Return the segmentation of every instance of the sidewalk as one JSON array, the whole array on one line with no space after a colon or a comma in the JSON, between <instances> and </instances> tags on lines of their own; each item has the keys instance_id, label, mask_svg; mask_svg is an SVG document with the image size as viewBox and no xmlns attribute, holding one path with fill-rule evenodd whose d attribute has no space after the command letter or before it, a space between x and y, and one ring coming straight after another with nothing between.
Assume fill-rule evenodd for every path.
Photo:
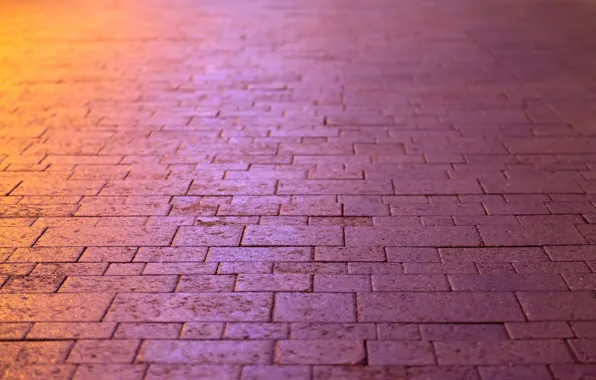
<instances>
[{"instance_id":1,"label":"sidewalk","mask_svg":"<svg viewBox=\"0 0 596 380\"><path fill-rule=\"evenodd\" d=\"M596 378L596 60L596 3L588 1L508 0L211 0L75 1L56 4L12 0L0 14L0 379L386 380L584 380Z\"/></svg>"}]
</instances>

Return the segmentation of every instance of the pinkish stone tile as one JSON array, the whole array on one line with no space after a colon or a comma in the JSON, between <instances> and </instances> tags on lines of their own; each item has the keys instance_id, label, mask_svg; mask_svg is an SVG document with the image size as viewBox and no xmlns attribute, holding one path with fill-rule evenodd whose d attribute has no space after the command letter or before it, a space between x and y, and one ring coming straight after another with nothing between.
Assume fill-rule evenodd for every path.
<instances>
[{"instance_id":1,"label":"pinkish stone tile","mask_svg":"<svg viewBox=\"0 0 596 380\"><path fill-rule=\"evenodd\" d=\"M518 340L516 341L484 342L438 342L434 343L435 351L439 365L494 365L568 363L574 362L571 355L563 340Z\"/></svg>"},{"instance_id":2,"label":"pinkish stone tile","mask_svg":"<svg viewBox=\"0 0 596 380\"><path fill-rule=\"evenodd\" d=\"M0 302L3 306L0 312L0 322L18 322L53 321L57 322L64 321L100 321L112 300L111 294L91 293L74 293L72 294L8 294L0 295Z\"/></svg>"},{"instance_id":3,"label":"pinkish stone tile","mask_svg":"<svg viewBox=\"0 0 596 380\"><path fill-rule=\"evenodd\" d=\"M170 340L147 340L143 344L136 360L143 363L157 363L172 364L176 363L191 364L234 364L238 365L243 364L267 364L271 363L273 352L273 344L269 341L214 341L204 340L200 341L186 340L182 341Z\"/></svg>"},{"instance_id":4,"label":"pinkish stone tile","mask_svg":"<svg viewBox=\"0 0 596 380\"><path fill-rule=\"evenodd\" d=\"M365 366L315 366L313 370L313 380L358 380L362 379L377 380L403 380L407 379L404 367L400 366L380 366L369 365Z\"/></svg>"},{"instance_id":5,"label":"pinkish stone tile","mask_svg":"<svg viewBox=\"0 0 596 380\"><path fill-rule=\"evenodd\" d=\"M293 323L291 326L291 339L320 340L328 339L368 340L372 340L376 339L376 332L374 324L364 323Z\"/></svg>"},{"instance_id":6,"label":"pinkish stone tile","mask_svg":"<svg viewBox=\"0 0 596 380\"><path fill-rule=\"evenodd\" d=\"M294 293L276 293L276 299L273 320L277 322L354 322L356 318L355 309L355 300L353 294L341 293L320 293L316 294Z\"/></svg>"},{"instance_id":7,"label":"pinkish stone tile","mask_svg":"<svg viewBox=\"0 0 596 380\"><path fill-rule=\"evenodd\" d=\"M241 245L250 246L312 246L319 245L323 246L330 245L343 245L343 232L340 227L312 226L247 226Z\"/></svg>"},{"instance_id":8,"label":"pinkish stone tile","mask_svg":"<svg viewBox=\"0 0 596 380\"><path fill-rule=\"evenodd\" d=\"M327 364L358 364L364 361L366 356L365 351L364 342L359 340L335 340L331 346L328 340L282 340L277 343L276 352L276 363L293 365L294 364L316 364L320 365Z\"/></svg>"},{"instance_id":9,"label":"pinkish stone tile","mask_svg":"<svg viewBox=\"0 0 596 380\"><path fill-rule=\"evenodd\" d=\"M105 316L104 320L122 322L175 322L198 321L210 322L243 321L249 322L264 321L269 321L272 304L272 295L265 293L245 293L241 294L229 293L209 293L141 294L122 293L118 295Z\"/></svg>"},{"instance_id":10,"label":"pinkish stone tile","mask_svg":"<svg viewBox=\"0 0 596 380\"><path fill-rule=\"evenodd\" d=\"M290 365L282 365L284 366L277 365L271 366L257 365L243 366L242 373L242 380L265 380L274 379L297 380L311 380L310 372L310 367L305 365L300 365L296 366Z\"/></svg>"},{"instance_id":11,"label":"pinkish stone tile","mask_svg":"<svg viewBox=\"0 0 596 380\"><path fill-rule=\"evenodd\" d=\"M513 295L504 293L454 293L442 292L394 293L376 293L359 293L357 297L358 309L358 320L362 322L437 322L441 323L448 322L486 322L519 321L525 319ZM498 309L493 308L498 304Z\"/></svg>"},{"instance_id":12,"label":"pinkish stone tile","mask_svg":"<svg viewBox=\"0 0 596 380\"><path fill-rule=\"evenodd\" d=\"M460 226L455 227L447 226L439 227L405 227L401 228L397 227L346 227L345 232L347 246L373 246L377 245L396 246L472 246L480 244L480 239L474 227Z\"/></svg>"},{"instance_id":13,"label":"pinkish stone tile","mask_svg":"<svg viewBox=\"0 0 596 380\"><path fill-rule=\"evenodd\" d=\"M405 341L401 342L395 341L368 341L367 346L369 363L372 365L430 365L435 364L435 360L432 347L430 343L425 342Z\"/></svg>"}]
</instances>

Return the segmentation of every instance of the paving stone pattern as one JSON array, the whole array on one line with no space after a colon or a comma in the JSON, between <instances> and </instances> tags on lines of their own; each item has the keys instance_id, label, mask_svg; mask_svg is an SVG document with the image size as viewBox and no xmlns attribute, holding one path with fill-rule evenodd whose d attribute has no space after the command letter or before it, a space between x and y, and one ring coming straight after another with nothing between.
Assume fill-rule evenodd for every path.
<instances>
[{"instance_id":1,"label":"paving stone pattern","mask_svg":"<svg viewBox=\"0 0 596 380\"><path fill-rule=\"evenodd\" d=\"M0 14L0 379L396 380L596 380L596 39L596 4L586 0L402 0L160 0L40 2L8 0Z\"/></svg>"}]
</instances>

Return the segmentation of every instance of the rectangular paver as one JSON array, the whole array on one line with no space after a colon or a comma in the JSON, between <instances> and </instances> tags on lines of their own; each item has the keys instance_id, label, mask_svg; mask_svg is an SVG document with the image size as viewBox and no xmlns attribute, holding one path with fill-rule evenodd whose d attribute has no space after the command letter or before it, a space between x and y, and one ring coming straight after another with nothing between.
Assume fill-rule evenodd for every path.
<instances>
[{"instance_id":1,"label":"rectangular paver","mask_svg":"<svg viewBox=\"0 0 596 380\"><path fill-rule=\"evenodd\" d=\"M0 321L4 322L55 321L100 321L112 300L111 294L91 293L79 293L77 294L6 294L0 295L0 303L3 307L0 313Z\"/></svg>"},{"instance_id":2,"label":"rectangular paver","mask_svg":"<svg viewBox=\"0 0 596 380\"><path fill-rule=\"evenodd\" d=\"M117 296L105 317L105 321L132 322L173 322L196 321L268 321L272 305L272 295L267 293L215 293L137 294L124 293Z\"/></svg>"},{"instance_id":3,"label":"rectangular paver","mask_svg":"<svg viewBox=\"0 0 596 380\"><path fill-rule=\"evenodd\" d=\"M397 246L473 246L478 245L480 241L479 235L473 227L444 227L345 227L346 243L347 246L374 246L378 245Z\"/></svg>"},{"instance_id":4,"label":"rectangular paver","mask_svg":"<svg viewBox=\"0 0 596 380\"><path fill-rule=\"evenodd\" d=\"M445 323L462 322L484 322L519 321L524 319L522 312L512 294L506 293L480 293L476 292L470 293L389 293L361 293L357 295L358 315L358 320L364 322L441 322ZM496 309L495 305L500 305Z\"/></svg>"},{"instance_id":5,"label":"rectangular paver","mask_svg":"<svg viewBox=\"0 0 596 380\"><path fill-rule=\"evenodd\" d=\"M173 238L176 231L175 227L168 226L158 227L128 227L100 227L76 229L68 228L49 228L37 242L35 246L44 247L78 246L169 246Z\"/></svg>"}]
</instances>

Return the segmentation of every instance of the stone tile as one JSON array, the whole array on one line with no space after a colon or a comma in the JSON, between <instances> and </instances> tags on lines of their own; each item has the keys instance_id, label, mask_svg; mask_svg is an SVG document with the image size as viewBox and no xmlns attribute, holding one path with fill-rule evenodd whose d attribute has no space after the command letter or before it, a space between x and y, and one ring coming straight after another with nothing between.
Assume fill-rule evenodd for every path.
<instances>
[{"instance_id":1,"label":"stone tile","mask_svg":"<svg viewBox=\"0 0 596 380\"><path fill-rule=\"evenodd\" d=\"M277 293L276 296L273 320L277 322L354 322L356 319L354 295L344 293L326 293L312 294L290 293Z\"/></svg>"},{"instance_id":2,"label":"stone tile","mask_svg":"<svg viewBox=\"0 0 596 380\"><path fill-rule=\"evenodd\" d=\"M517 273L558 273L571 276L572 275L576 275L581 276L582 273L589 273L590 269L585 262L517 262L512 264Z\"/></svg>"},{"instance_id":3,"label":"stone tile","mask_svg":"<svg viewBox=\"0 0 596 380\"><path fill-rule=\"evenodd\" d=\"M446 291L450 291L449 283L444 275L411 275L371 275L373 291L378 292L416 292L425 291L429 292Z\"/></svg>"},{"instance_id":4,"label":"stone tile","mask_svg":"<svg viewBox=\"0 0 596 380\"><path fill-rule=\"evenodd\" d=\"M521 291L544 291L567 290L567 287L558 274L510 274L470 275L450 274L448 276L451 286L454 291L471 291L494 292Z\"/></svg>"},{"instance_id":5,"label":"stone tile","mask_svg":"<svg viewBox=\"0 0 596 380\"><path fill-rule=\"evenodd\" d=\"M76 368L74 365L62 364L41 364L37 365L17 366L9 367L5 373L3 379L35 379L58 380L68 378L72 376Z\"/></svg>"},{"instance_id":6,"label":"stone tile","mask_svg":"<svg viewBox=\"0 0 596 380\"><path fill-rule=\"evenodd\" d=\"M309 262L279 262L274 264L273 272L282 274L289 273L316 274L344 274L348 273L347 267L346 263L331 263Z\"/></svg>"},{"instance_id":7,"label":"stone tile","mask_svg":"<svg viewBox=\"0 0 596 380\"><path fill-rule=\"evenodd\" d=\"M481 380L475 367L463 366L416 366L414 367L409 367L407 370L408 379L417 380Z\"/></svg>"},{"instance_id":8,"label":"stone tile","mask_svg":"<svg viewBox=\"0 0 596 380\"><path fill-rule=\"evenodd\" d=\"M544 365L531 365L521 366L517 365L515 366L502 366L480 367L479 371L483 379L489 380L506 379L532 380L533 379L552 379L548 368Z\"/></svg>"},{"instance_id":9,"label":"stone tile","mask_svg":"<svg viewBox=\"0 0 596 380\"><path fill-rule=\"evenodd\" d=\"M394 180L395 194L400 195L436 195L481 194L482 190L476 180L470 179L435 180L428 179L424 179L422 180Z\"/></svg>"},{"instance_id":10,"label":"stone tile","mask_svg":"<svg viewBox=\"0 0 596 380\"><path fill-rule=\"evenodd\" d=\"M103 275L108 276L136 276L141 275L145 267L145 263L111 263Z\"/></svg>"},{"instance_id":11,"label":"stone tile","mask_svg":"<svg viewBox=\"0 0 596 380\"><path fill-rule=\"evenodd\" d=\"M519 321L525 319L516 301L512 295L504 293L421 293L361 293L357 295L358 317L359 322L415 322L419 323L442 322L486 322ZM498 304L498 309L493 308Z\"/></svg>"},{"instance_id":12,"label":"stone tile","mask_svg":"<svg viewBox=\"0 0 596 380\"><path fill-rule=\"evenodd\" d=\"M103 363L126 364L132 363L135 356L141 340L133 339L128 340L120 339L118 340L78 340L70 353L68 359L68 363L85 364Z\"/></svg>"},{"instance_id":13,"label":"stone tile","mask_svg":"<svg viewBox=\"0 0 596 380\"><path fill-rule=\"evenodd\" d=\"M291 365L277 366L252 365L243 367L242 372L242 380L262 380L275 379L298 380L311 380L310 371L310 367L301 365L295 366Z\"/></svg>"},{"instance_id":14,"label":"stone tile","mask_svg":"<svg viewBox=\"0 0 596 380\"><path fill-rule=\"evenodd\" d=\"M0 247L29 247L42 235L43 229L36 227L2 227L0 230Z\"/></svg>"},{"instance_id":15,"label":"stone tile","mask_svg":"<svg viewBox=\"0 0 596 380\"><path fill-rule=\"evenodd\" d=\"M289 338L289 328L288 324L282 323L228 323L225 330L224 336L226 339L243 340L280 340Z\"/></svg>"},{"instance_id":16,"label":"stone tile","mask_svg":"<svg viewBox=\"0 0 596 380\"><path fill-rule=\"evenodd\" d=\"M60 293L81 293L88 292L113 293L130 293L139 292L144 293L167 292L173 291L178 281L177 276L70 276L65 281L60 288Z\"/></svg>"},{"instance_id":17,"label":"stone tile","mask_svg":"<svg viewBox=\"0 0 596 380\"><path fill-rule=\"evenodd\" d=\"M18 340L23 339L28 332L31 328L31 324L27 323L0 323L0 341L5 340Z\"/></svg>"},{"instance_id":18,"label":"stone tile","mask_svg":"<svg viewBox=\"0 0 596 380\"><path fill-rule=\"evenodd\" d=\"M281 180L277 189L277 194L281 195L294 194L314 195L333 194L351 194L356 195L363 194L388 195L393 194L393 189L390 181L386 180L315 180L293 181Z\"/></svg>"},{"instance_id":19,"label":"stone tile","mask_svg":"<svg viewBox=\"0 0 596 380\"><path fill-rule=\"evenodd\" d=\"M291 326L291 338L301 340L322 340L326 339L357 340L375 340L377 335L374 324L362 323L293 323Z\"/></svg>"},{"instance_id":20,"label":"stone tile","mask_svg":"<svg viewBox=\"0 0 596 380\"><path fill-rule=\"evenodd\" d=\"M57 196L80 195L97 195L106 182L102 181L61 181L57 180L51 181L41 181L25 180L16 189L11 192L11 195L48 195Z\"/></svg>"},{"instance_id":21,"label":"stone tile","mask_svg":"<svg viewBox=\"0 0 596 380\"><path fill-rule=\"evenodd\" d=\"M27 277L11 277L6 280L0 289L0 293L13 293L17 294L34 293L53 293L59 288L64 278L63 276L31 276Z\"/></svg>"},{"instance_id":22,"label":"stone tile","mask_svg":"<svg viewBox=\"0 0 596 380\"><path fill-rule=\"evenodd\" d=\"M78 367L73 378L75 380L79 380L95 378L116 378L126 380L142 380L146 370L146 365L140 364L133 364L129 365L123 364L83 364Z\"/></svg>"},{"instance_id":23,"label":"stone tile","mask_svg":"<svg viewBox=\"0 0 596 380\"><path fill-rule=\"evenodd\" d=\"M34 342L30 341L28 342L24 342L20 350L16 359L16 364L24 366L46 364L56 364L63 363L70 351L72 346L72 341L44 341Z\"/></svg>"},{"instance_id":24,"label":"stone tile","mask_svg":"<svg viewBox=\"0 0 596 380\"><path fill-rule=\"evenodd\" d=\"M136 360L143 363L164 363L168 364L179 363L190 364L188 363L205 364L268 364L272 361L273 353L273 344L269 341L248 341L244 342L232 341L190 341L162 340L147 340L143 344Z\"/></svg>"},{"instance_id":25,"label":"stone tile","mask_svg":"<svg viewBox=\"0 0 596 380\"><path fill-rule=\"evenodd\" d=\"M591 292L578 291L574 292L521 292L516 295L525 314L530 321L583 320L590 320L596 318L596 306Z\"/></svg>"},{"instance_id":26,"label":"stone tile","mask_svg":"<svg viewBox=\"0 0 596 380\"><path fill-rule=\"evenodd\" d=\"M554 261L581 261L596 260L596 253L592 246L584 245L578 246L553 246L545 247L545 250L553 262Z\"/></svg>"},{"instance_id":27,"label":"stone tile","mask_svg":"<svg viewBox=\"0 0 596 380\"><path fill-rule=\"evenodd\" d=\"M596 360L596 339L569 339L568 342L576 357L581 363L594 363Z\"/></svg>"},{"instance_id":28,"label":"stone tile","mask_svg":"<svg viewBox=\"0 0 596 380\"><path fill-rule=\"evenodd\" d=\"M369 365L367 366L315 366L313 372L313 380L357 380L361 379L380 380L406 380L406 372L403 366L375 366Z\"/></svg>"},{"instance_id":29,"label":"stone tile","mask_svg":"<svg viewBox=\"0 0 596 380\"><path fill-rule=\"evenodd\" d=\"M199 293L222 292L232 292L234 289L234 285L236 281L236 277L232 275L190 275L181 277L177 287L177 292L190 293Z\"/></svg>"},{"instance_id":30,"label":"stone tile","mask_svg":"<svg viewBox=\"0 0 596 380\"><path fill-rule=\"evenodd\" d=\"M63 262L75 262L81 254L82 250L81 248L71 247L57 247L55 248L19 248L14 251L7 261L8 262L36 262L41 263L46 262L50 263Z\"/></svg>"},{"instance_id":31,"label":"stone tile","mask_svg":"<svg viewBox=\"0 0 596 380\"><path fill-rule=\"evenodd\" d=\"M573 275L569 273L564 273L562 276L565 281L571 290L577 291L578 290L585 290L587 291L596 289L596 273L574 273Z\"/></svg>"},{"instance_id":32,"label":"stone tile","mask_svg":"<svg viewBox=\"0 0 596 380\"><path fill-rule=\"evenodd\" d=\"M315 275L314 280L314 292L362 292L371 291L371 281L370 276L366 275Z\"/></svg>"},{"instance_id":33,"label":"stone tile","mask_svg":"<svg viewBox=\"0 0 596 380\"><path fill-rule=\"evenodd\" d=\"M582 338L596 338L596 322L592 321L587 321L583 322L571 322L571 327L576 336ZM562 323L561 321L557 323Z\"/></svg>"},{"instance_id":34,"label":"stone tile","mask_svg":"<svg viewBox=\"0 0 596 380\"><path fill-rule=\"evenodd\" d=\"M583 192L578 185L572 182L562 181L556 181L548 180L548 178L532 178L524 179L520 178L518 179L505 180L503 179L482 179L481 182L483 187L488 194L501 194L508 193L512 194L535 193L581 193Z\"/></svg>"},{"instance_id":35,"label":"stone tile","mask_svg":"<svg viewBox=\"0 0 596 380\"><path fill-rule=\"evenodd\" d=\"M406 227L402 228L382 227L345 227L346 246L373 246L377 245L394 246L411 246L415 247L442 246L474 246L480 243L479 237L476 231L473 227L461 226L455 227Z\"/></svg>"},{"instance_id":36,"label":"stone tile","mask_svg":"<svg viewBox=\"0 0 596 380\"><path fill-rule=\"evenodd\" d=\"M438 342L434 343L435 351L439 365L498 365L556 363L569 363L573 362L571 355L565 344L562 340L548 340L526 340L491 342Z\"/></svg>"},{"instance_id":37,"label":"stone tile","mask_svg":"<svg viewBox=\"0 0 596 380\"><path fill-rule=\"evenodd\" d=\"M358 262L356 263L348 263L347 271L350 275L363 274L376 274L380 275L397 274L403 274L404 272L402 264L396 263L392 263L378 262L372 263Z\"/></svg>"},{"instance_id":38,"label":"stone tile","mask_svg":"<svg viewBox=\"0 0 596 380\"><path fill-rule=\"evenodd\" d=\"M235 246L239 244L241 236L242 236L243 228L238 226L227 226L205 227L192 227L182 226L178 231L173 243L174 246Z\"/></svg>"},{"instance_id":39,"label":"stone tile","mask_svg":"<svg viewBox=\"0 0 596 380\"><path fill-rule=\"evenodd\" d=\"M237 380L240 374L240 367L232 365L222 365L166 364L151 364L145 378L150 380L173 379L186 379L191 378L197 380Z\"/></svg>"},{"instance_id":40,"label":"stone tile","mask_svg":"<svg viewBox=\"0 0 596 380\"><path fill-rule=\"evenodd\" d=\"M207 323L199 322L189 322L184 324L181 336L181 339L185 339L196 340L201 339L208 340L221 339L223 335L224 327L224 323L215 323L211 322Z\"/></svg>"},{"instance_id":41,"label":"stone tile","mask_svg":"<svg viewBox=\"0 0 596 380\"><path fill-rule=\"evenodd\" d=\"M311 275L301 274L242 274L238 276L235 291L244 291L263 292L267 291L274 292L299 292L310 291L312 287Z\"/></svg>"},{"instance_id":42,"label":"stone tile","mask_svg":"<svg viewBox=\"0 0 596 380\"><path fill-rule=\"evenodd\" d=\"M487 247L477 248L439 248L439 253L442 260L446 262L450 261L459 262L545 262L550 260L543 249L539 247Z\"/></svg>"},{"instance_id":43,"label":"stone tile","mask_svg":"<svg viewBox=\"0 0 596 380\"><path fill-rule=\"evenodd\" d=\"M328 340L282 340L277 343L276 352L276 363L293 365L294 364L358 364L364 361L366 356L363 341L355 340L336 340L331 347Z\"/></svg>"},{"instance_id":44,"label":"stone tile","mask_svg":"<svg viewBox=\"0 0 596 380\"><path fill-rule=\"evenodd\" d=\"M172 181L148 180L109 180L99 194L102 196L116 196L120 195L133 196L140 195L138 196L172 195L185 195L190 185L190 181L182 181L178 180Z\"/></svg>"},{"instance_id":45,"label":"stone tile","mask_svg":"<svg viewBox=\"0 0 596 380\"><path fill-rule=\"evenodd\" d=\"M150 245L157 246L169 246L174 236L177 227L165 226L157 227L102 227L75 229L57 228L49 228L43 235L36 244L36 246L43 247L76 246L117 246L117 247Z\"/></svg>"},{"instance_id":46,"label":"stone tile","mask_svg":"<svg viewBox=\"0 0 596 380\"><path fill-rule=\"evenodd\" d=\"M203 262L207 253L207 247L141 247L134 257L133 261L136 262Z\"/></svg>"},{"instance_id":47,"label":"stone tile","mask_svg":"<svg viewBox=\"0 0 596 380\"><path fill-rule=\"evenodd\" d=\"M27 339L40 339L53 340L76 339L110 339L116 327L116 323L104 322L38 322L33 325L27 335Z\"/></svg>"},{"instance_id":48,"label":"stone tile","mask_svg":"<svg viewBox=\"0 0 596 380\"><path fill-rule=\"evenodd\" d=\"M275 188L275 181L251 180L203 180L199 181L193 181L193 182L187 194L191 195L270 195L274 194Z\"/></svg>"},{"instance_id":49,"label":"stone tile","mask_svg":"<svg viewBox=\"0 0 596 380\"><path fill-rule=\"evenodd\" d=\"M119 339L177 339L182 328L182 324L178 323L120 323L114 334L114 338Z\"/></svg>"},{"instance_id":50,"label":"stone tile","mask_svg":"<svg viewBox=\"0 0 596 380\"><path fill-rule=\"evenodd\" d=\"M177 275L181 274L186 275L215 274L217 270L217 263L191 262L164 262L162 263L147 263L142 271L143 275ZM133 265L144 265L140 263L136 263Z\"/></svg>"},{"instance_id":51,"label":"stone tile","mask_svg":"<svg viewBox=\"0 0 596 380\"><path fill-rule=\"evenodd\" d=\"M585 240L576 228L572 225L561 225L556 228L551 226L537 224L539 225L510 227L508 226L477 226L479 232L486 246L520 246L543 245L557 245L580 244L585 244Z\"/></svg>"},{"instance_id":52,"label":"stone tile","mask_svg":"<svg viewBox=\"0 0 596 380\"><path fill-rule=\"evenodd\" d=\"M435 364L435 360L432 347L430 343L409 341L400 342L396 341L368 341L367 346L369 363L372 365L430 365Z\"/></svg>"},{"instance_id":53,"label":"stone tile","mask_svg":"<svg viewBox=\"0 0 596 380\"><path fill-rule=\"evenodd\" d=\"M268 262L260 262L225 262L219 263L217 271L218 274L238 274L242 273L251 274L265 274L272 273L273 269L273 264Z\"/></svg>"},{"instance_id":54,"label":"stone tile","mask_svg":"<svg viewBox=\"0 0 596 380\"><path fill-rule=\"evenodd\" d=\"M421 324L420 328L422 339L432 341L499 341L508 340L507 332L502 324Z\"/></svg>"},{"instance_id":55,"label":"stone tile","mask_svg":"<svg viewBox=\"0 0 596 380\"><path fill-rule=\"evenodd\" d=\"M551 322L535 322L513 323L506 323L505 325L512 339L545 339L568 338L573 337L573 333L566 322L558 321Z\"/></svg>"},{"instance_id":56,"label":"stone tile","mask_svg":"<svg viewBox=\"0 0 596 380\"><path fill-rule=\"evenodd\" d=\"M478 274L477 266L469 262L447 262L445 263L403 263L404 272L411 275L418 274Z\"/></svg>"},{"instance_id":57,"label":"stone tile","mask_svg":"<svg viewBox=\"0 0 596 380\"><path fill-rule=\"evenodd\" d=\"M137 251L137 247L87 247L84 251L78 261L81 262L130 262Z\"/></svg>"},{"instance_id":58,"label":"stone tile","mask_svg":"<svg viewBox=\"0 0 596 380\"><path fill-rule=\"evenodd\" d=\"M0 295L0 304L4 305L0 313L0 322L19 322L52 321L60 322L63 321L100 321L112 300L112 296L108 294L86 293L78 293L76 294L10 294Z\"/></svg>"},{"instance_id":59,"label":"stone tile","mask_svg":"<svg viewBox=\"0 0 596 380\"><path fill-rule=\"evenodd\" d=\"M436 248L425 248L409 247L405 248L401 247L386 247L387 255L387 261L392 262L441 262Z\"/></svg>"},{"instance_id":60,"label":"stone tile","mask_svg":"<svg viewBox=\"0 0 596 380\"><path fill-rule=\"evenodd\" d=\"M272 304L272 296L267 293L246 293L242 294L228 293L188 293L166 294L140 294L119 294L116 298L105 316L104 320L120 322L177 322L196 321L213 322L240 321L253 322L269 320Z\"/></svg>"},{"instance_id":61,"label":"stone tile","mask_svg":"<svg viewBox=\"0 0 596 380\"><path fill-rule=\"evenodd\" d=\"M362 261L366 262L373 261L385 261L385 253L383 249L379 247L315 247L315 261L330 262L353 262Z\"/></svg>"},{"instance_id":62,"label":"stone tile","mask_svg":"<svg viewBox=\"0 0 596 380\"><path fill-rule=\"evenodd\" d=\"M384 340L420 340L421 337L418 325L414 324L398 323L378 323L377 326L378 335L379 339Z\"/></svg>"},{"instance_id":63,"label":"stone tile","mask_svg":"<svg viewBox=\"0 0 596 380\"><path fill-rule=\"evenodd\" d=\"M0 275L7 276L24 276L30 274L33 270L35 266L34 264L18 263L13 264L0 264Z\"/></svg>"},{"instance_id":64,"label":"stone tile","mask_svg":"<svg viewBox=\"0 0 596 380\"><path fill-rule=\"evenodd\" d=\"M41 263L36 265L34 269L30 274L30 276L56 276L61 277L69 275L74 276L98 276L104 274L104 273L108 267L108 263Z\"/></svg>"},{"instance_id":65,"label":"stone tile","mask_svg":"<svg viewBox=\"0 0 596 380\"><path fill-rule=\"evenodd\" d=\"M264 227L260 226L248 226L245 231L242 241L242 245L249 246L312 246L319 245L323 246L330 245L343 245L343 230L339 227L309 226L268 226Z\"/></svg>"},{"instance_id":66,"label":"stone tile","mask_svg":"<svg viewBox=\"0 0 596 380\"><path fill-rule=\"evenodd\" d=\"M596 373L596 365L592 364L553 364L549 366L556 380L580 380L583 378L588 378L593 377Z\"/></svg>"},{"instance_id":67,"label":"stone tile","mask_svg":"<svg viewBox=\"0 0 596 380\"><path fill-rule=\"evenodd\" d=\"M244 262L259 261L307 262L311 260L312 254L312 249L304 247L227 247L225 248L215 247L210 249L207 257L207 261L214 261L225 262L240 261Z\"/></svg>"}]
</instances>

